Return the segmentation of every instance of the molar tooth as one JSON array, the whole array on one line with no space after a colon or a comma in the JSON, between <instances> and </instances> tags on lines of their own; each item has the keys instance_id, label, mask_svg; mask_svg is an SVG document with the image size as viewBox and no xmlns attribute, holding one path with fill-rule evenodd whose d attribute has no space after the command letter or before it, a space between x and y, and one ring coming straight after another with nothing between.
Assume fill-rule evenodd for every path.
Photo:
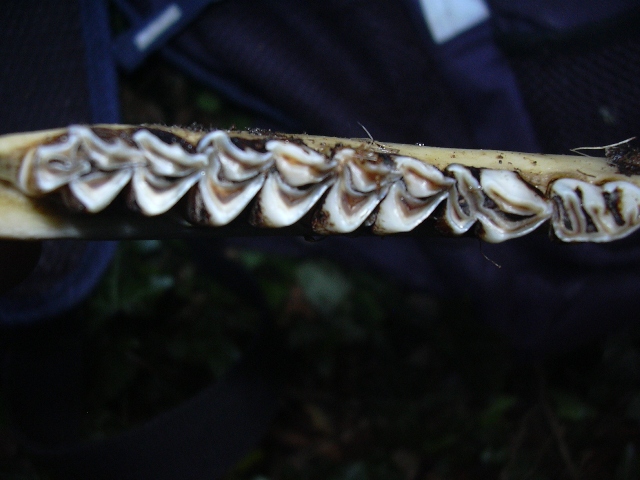
<instances>
[{"instance_id":1,"label":"molar tooth","mask_svg":"<svg viewBox=\"0 0 640 480\"><path fill-rule=\"evenodd\" d=\"M253 225L267 227L283 227L292 225L303 217L318 201L330 185L334 179L329 178L322 182L304 189L294 187L285 182L277 171L271 171L267 176L263 187L260 191L251 220Z\"/></svg>"},{"instance_id":2,"label":"molar tooth","mask_svg":"<svg viewBox=\"0 0 640 480\"><path fill-rule=\"evenodd\" d=\"M81 141L82 154L94 164L99 169L105 171L111 171L143 164L146 160L140 150L128 144L120 138L114 138L110 143L102 139L86 126L75 125L69 127L69 133L78 137Z\"/></svg>"},{"instance_id":3,"label":"molar tooth","mask_svg":"<svg viewBox=\"0 0 640 480\"><path fill-rule=\"evenodd\" d=\"M336 160L328 158L321 154L312 150L287 142L279 140L272 140L266 143L266 149L272 153L276 167L282 178L289 185L295 187L300 187L321 182L328 176L336 165Z\"/></svg>"},{"instance_id":4,"label":"molar tooth","mask_svg":"<svg viewBox=\"0 0 640 480\"><path fill-rule=\"evenodd\" d=\"M149 162L149 169L156 175L171 177L188 177L196 170L202 169L207 166L208 160L207 156L202 153L191 154L178 144L167 144L152 133L147 130L138 130L133 136L133 140L140 146L143 152L144 156Z\"/></svg>"},{"instance_id":5,"label":"molar tooth","mask_svg":"<svg viewBox=\"0 0 640 480\"><path fill-rule=\"evenodd\" d=\"M255 175L251 178L242 182L230 182L220 178L220 164L215 162L198 183L190 210L190 216L196 223L217 226L226 225L237 217L257 194L263 185L265 178L265 173Z\"/></svg>"},{"instance_id":6,"label":"molar tooth","mask_svg":"<svg viewBox=\"0 0 640 480\"><path fill-rule=\"evenodd\" d=\"M204 153L209 158L209 162L213 163L215 156L219 159L221 166L222 176L231 181L244 181L254 177L267 170L272 165L272 156L271 152L260 152L250 149L243 150L235 145L231 140L226 132L218 130L205 135L198 144L197 151Z\"/></svg>"},{"instance_id":7,"label":"molar tooth","mask_svg":"<svg viewBox=\"0 0 640 480\"><path fill-rule=\"evenodd\" d=\"M146 215L163 214L189 192L187 203L192 220L210 225L226 225L239 215L255 197L252 223L280 228L311 219L313 228L319 233L347 233L368 225L378 234L410 231L430 216L443 201L443 221L456 234L464 234L475 224L475 233L489 242L499 242L531 232L547 221L559 240L603 242L623 238L640 227L640 177L629 167L639 159L635 148L630 158L613 160L608 147L604 147L606 158L526 154L508 152L443 149L390 144L324 137L271 135L267 133L214 131L207 133L172 127L97 125L0 136L0 197L6 198L0 230L6 238L51 238L67 235L78 236L86 223L79 215L68 215L57 208L40 208L41 199L29 199L56 191L69 207L95 213L107 207L128 183L131 205ZM130 219L107 216L94 219L96 225L106 225L128 225ZM132 230L119 230L112 235L130 236ZM152 223L139 219L139 232ZM74 228L61 227L59 221Z\"/></svg>"},{"instance_id":8,"label":"molar tooth","mask_svg":"<svg viewBox=\"0 0 640 480\"><path fill-rule=\"evenodd\" d=\"M454 183L453 179L444 175L438 168L410 157L404 157L400 156L395 158L396 163L398 168L402 174L402 178L408 192L412 196L417 199L423 199L439 193L444 189L448 189Z\"/></svg>"},{"instance_id":9,"label":"molar tooth","mask_svg":"<svg viewBox=\"0 0 640 480\"><path fill-rule=\"evenodd\" d=\"M454 183L453 179L445 176L437 168L409 157L396 157L395 161L403 180L394 182L388 193L380 204L373 229L374 233L383 234L408 232L414 229L430 216L438 205L448 197L450 187Z\"/></svg>"},{"instance_id":10,"label":"molar tooth","mask_svg":"<svg viewBox=\"0 0 640 480\"><path fill-rule=\"evenodd\" d=\"M573 179L558 179L551 186L550 195L554 200L555 207L552 222L555 235L565 242L589 241L596 242L605 242L624 237L637 230L640 225L640 188L627 182L613 181L600 186Z\"/></svg>"},{"instance_id":11,"label":"molar tooth","mask_svg":"<svg viewBox=\"0 0 640 480\"><path fill-rule=\"evenodd\" d=\"M33 176L36 192L41 193L47 193L67 184L74 179L89 172L91 168L90 162L85 158L78 155L78 151L80 146L80 138L74 134L68 134L67 140L60 144L56 144L39 146L34 153L32 160Z\"/></svg>"},{"instance_id":12,"label":"molar tooth","mask_svg":"<svg viewBox=\"0 0 640 480\"><path fill-rule=\"evenodd\" d=\"M84 207L88 212L93 213L99 212L108 206L132 178L132 169L125 169L108 172L96 171L78 178L70 182L69 188L74 196Z\"/></svg>"},{"instance_id":13,"label":"molar tooth","mask_svg":"<svg viewBox=\"0 0 640 480\"><path fill-rule=\"evenodd\" d=\"M350 149L344 149L339 152L341 156L339 162L343 164L342 172L338 180L332 187L323 203L322 209L314 215L313 228L316 233L346 233L353 232L367 220L381 200L387 193L389 189L389 180L384 174L388 175L391 169L380 169L379 176L374 180L365 175L364 169L354 161L356 152ZM354 172L358 172L355 176L358 180L354 183Z\"/></svg>"},{"instance_id":14,"label":"molar tooth","mask_svg":"<svg viewBox=\"0 0 640 480\"><path fill-rule=\"evenodd\" d=\"M145 168L139 167L134 170L132 181L133 200L142 213L148 216L154 216L164 213L174 206L201 177L205 172L198 171L182 178L173 179L168 179L157 176Z\"/></svg>"},{"instance_id":15,"label":"molar tooth","mask_svg":"<svg viewBox=\"0 0 640 480\"><path fill-rule=\"evenodd\" d=\"M374 152L369 152L366 156L361 152L348 148L341 148L333 158L350 170L350 182L353 189L362 193L371 193L396 181L400 176L398 172L394 170L395 165L390 165L378 154Z\"/></svg>"}]
</instances>

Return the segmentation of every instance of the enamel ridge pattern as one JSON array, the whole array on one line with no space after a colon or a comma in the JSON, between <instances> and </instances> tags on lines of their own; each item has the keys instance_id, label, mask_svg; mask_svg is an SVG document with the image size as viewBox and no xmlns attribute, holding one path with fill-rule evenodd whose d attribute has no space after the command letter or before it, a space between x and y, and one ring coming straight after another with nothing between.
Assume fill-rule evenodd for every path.
<instances>
[{"instance_id":1,"label":"enamel ridge pattern","mask_svg":"<svg viewBox=\"0 0 640 480\"><path fill-rule=\"evenodd\" d=\"M454 162L442 170L421 160L373 147L365 143L359 148L336 146L329 152L319 152L298 141L276 135L246 140L220 130L208 132L194 144L167 130L143 127L112 131L100 127L70 126L64 134L47 143L33 147L24 156L16 183L19 189L31 197L60 191L67 206L94 214L105 209L125 190L130 208L148 216L162 215L185 199L188 221L198 225L225 226L247 209L251 224L258 227L281 228L303 221L317 234L344 234L364 227L379 235L411 231L431 217L438 227L459 236L471 231L488 242L499 242L526 235L548 221L554 235L562 241L606 242L625 237L640 227L640 188L630 182L612 181L598 185L571 178L556 179L544 193L523 180L516 171L468 167Z\"/></svg>"}]
</instances>

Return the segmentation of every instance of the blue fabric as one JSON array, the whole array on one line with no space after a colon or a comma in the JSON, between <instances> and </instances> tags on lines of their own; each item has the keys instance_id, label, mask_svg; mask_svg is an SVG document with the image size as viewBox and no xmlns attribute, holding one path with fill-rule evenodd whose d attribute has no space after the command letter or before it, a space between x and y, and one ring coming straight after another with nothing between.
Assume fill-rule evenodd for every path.
<instances>
[{"instance_id":1,"label":"blue fabric","mask_svg":"<svg viewBox=\"0 0 640 480\"><path fill-rule=\"evenodd\" d=\"M24 325L41 320L53 318L75 307L91 293L109 265L117 247L117 242L49 241L43 243L43 250L39 263L27 279L19 285L0 296L0 324L9 325Z\"/></svg>"},{"instance_id":2,"label":"blue fabric","mask_svg":"<svg viewBox=\"0 0 640 480\"><path fill-rule=\"evenodd\" d=\"M595 0L536 0L535 2L525 1L499 0L488 0L499 28L506 33L512 33L537 35L553 33L564 33L573 31L577 29L601 24L629 14L638 10L639 6L637 0L611 0L607 1Z\"/></svg>"},{"instance_id":3,"label":"blue fabric","mask_svg":"<svg viewBox=\"0 0 640 480\"><path fill-rule=\"evenodd\" d=\"M210 4L215 0L183 0L179 1L164 2L154 9L152 13L143 19L136 16L134 26L120 35L115 41L114 50L119 64L128 70L132 70L136 68L152 53L162 46L179 31L189 24ZM149 33L146 41L140 43L141 34Z\"/></svg>"},{"instance_id":4,"label":"blue fabric","mask_svg":"<svg viewBox=\"0 0 640 480\"><path fill-rule=\"evenodd\" d=\"M62 0L49 6L36 1L30 8L39 15L27 15L27 4L1 19L0 43L8 50L3 56L11 67L11 76L3 75L0 81L0 92L4 86L12 90L12 95L6 98L19 98L19 104L12 108L17 111L6 112L6 124L1 125L3 131L22 131L63 126L72 123L117 123L120 118L115 65L111 55L111 41L106 2L90 0ZM42 255L36 268L26 280L11 290L0 295L0 325L21 325L55 317L73 308L88 296L99 281L113 256L117 244L113 242L53 241L43 241ZM29 80L16 83L15 78ZM13 64L13 55L20 56ZM37 65L25 62L24 57ZM58 83L51 83L52 79L57 79Z\"/></svg>"},{"instance_id":5,"label":"blue fabric","mask_svg":"<svg viewBox=\"0 0 640 480\"><path fill-rule=\"evenodd\" d=\"M540 152L539 146L527 112L517 86L515 77L509 66L506 57L496 46L491 21L486 21L440 46L430 42L429 47L449 85L466 111L466 116L472 127L476 147L486 149L505 149L515 151Z\"/></svg>"},{"instance_id":6,"label":"blue fabric","mask_svg":"<svg viewBox=\"0 0 640 480\"><path fill-rule=\"evenodd\" d=\"M86 77L86 82L88 86L89 98L91 109L91 121L95 123L118 123L120 118L117 78L117 74L112 55L112 46L108 13L106 2L102 0L79 0L80 6L80 20L83 27L82 31L84 40Z\"/></svg>"},{"instance_id":7,"label":"blue fabric","mask_svg":"<svg viewBox=\"0 0 640 480\"><path fill-rule=\"evenodd\" d=\"M266 102L254 93L238 83L217 72L217 68L224 69L224 63L218 62L215 56L196 54L206 46L192 40L187 48L177 48L172 43L166 44L169 39L164 37L154 44L148 51L133 54L129 45L131 33L139 30L134 27L132 31L127 31L116 38L113 48L115 59L123 68L130 69L137 65L153 51L161 47L162 55L194 78L225 96L230 100L272 121L281 128L287 128L293 131L300 130L299 124L287 114ZM120 11L132 24L137 25L144 23L144 19L154 15L149 12L156 11L163 11L170 2L163 0L140 1L120 0L113 0ZM191 15L184 24L194 20ZM175 36L179 29L175 29L171 32ZM215 65L214 69L210 68L210 64Z\"/></svg>"}]
</instances>

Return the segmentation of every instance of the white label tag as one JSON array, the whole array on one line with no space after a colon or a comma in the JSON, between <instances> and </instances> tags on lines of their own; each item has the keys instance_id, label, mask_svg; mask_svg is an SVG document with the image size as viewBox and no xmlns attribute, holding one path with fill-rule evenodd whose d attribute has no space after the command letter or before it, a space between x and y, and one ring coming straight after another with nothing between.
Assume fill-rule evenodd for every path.
<instances>
[{"instance_id":1,"label":"white label tag","mask_svg":"<svg viewBox=\"0 0 640 480\"><path fill-rule=\"evenodd\" d=\"M467 30L477 25L486 20L490 17L490 12L484 0L420 0L420 4L424 17L433 39L436 44L442 44L452 39Z\"/></svg>"}]
</instances>

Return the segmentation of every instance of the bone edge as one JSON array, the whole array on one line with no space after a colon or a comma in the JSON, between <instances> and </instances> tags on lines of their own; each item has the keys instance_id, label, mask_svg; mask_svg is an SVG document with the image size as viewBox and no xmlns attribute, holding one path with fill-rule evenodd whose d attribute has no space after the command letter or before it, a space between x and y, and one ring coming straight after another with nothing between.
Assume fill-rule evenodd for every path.
<instances>
[{"instance_id":1,"label":"bone edge","mask_svg":"<svg viewBox=\"0 0 640 480\"><path fill-rule=\"evenodd\" d=\"M203 236L314 234L311 230L294 224L291 228L257 229L248 225L230 225L222 227L198 227L169 220L167 215L152 218L132 215L117 217L98 215L79 215L44 207L36 200L26 196L3 183L0 192L1 209L0 216L0 237L18 239L70 238L153 238ZM355 148L369 148L399 156L408 156L434 166L443 171L449 164L454 163L470 167L516 171L524 181L535 187L544 195L552 181L566 177L593 183L603 183L607 181L621 180L640 186L637 176L626 176L619 173L604 159L570 155L545 155L486 150L471 150L404 145L370 141L366 139L348 139L307 135L267 134L228 131L228 136L250 139L275 137L281 140L301 141L313 150L325 153L337 145ZM17 185L21 161L29 150L66 134L67 128L44 131L0 136L0 178L11 184ZM209 132L205 131L199 132L173 127L150 125L93 125L114 130L149 128L160 129L180 136L193 144Z\"/></svg>"}]
</instances>

